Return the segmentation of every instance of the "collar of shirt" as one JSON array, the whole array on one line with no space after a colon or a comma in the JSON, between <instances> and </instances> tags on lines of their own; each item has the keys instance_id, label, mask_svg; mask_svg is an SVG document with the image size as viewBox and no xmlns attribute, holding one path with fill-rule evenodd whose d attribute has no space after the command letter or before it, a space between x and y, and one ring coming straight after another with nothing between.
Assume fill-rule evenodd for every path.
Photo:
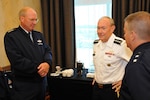
<instances>
[{"instance_id":1,"label":"collar of shirt","mask_svg":"<svg viewBox=\"0 0 150 100\"><path fill-rule=\"evenodd\" d=\"M101 41L100 40L100 44L103 48L105 46L112 47L114 42L114 38L116 37L113 33L108 40L108 41L104 43Z\"/></svg>"},{"instance_id":2,"label":"collar of shirt","mask_svg":"<svg viewBox=\"0 0 150 100\"><path fill-rule=\"evenodd\" d=\"M28 34L30 33L20 25L21 28ZM30 30L30 32L31 32L31 31Z\"/></svg>"}]
</instances>

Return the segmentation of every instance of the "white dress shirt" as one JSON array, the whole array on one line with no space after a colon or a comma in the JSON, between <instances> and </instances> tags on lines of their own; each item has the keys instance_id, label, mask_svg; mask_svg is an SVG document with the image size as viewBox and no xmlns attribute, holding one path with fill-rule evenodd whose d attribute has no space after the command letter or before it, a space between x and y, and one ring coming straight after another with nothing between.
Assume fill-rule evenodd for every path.
<instances>
[{"instance_id":1,"label":"white dress shirt","mask_svg":"<svg viewBox=\"0 0 150 100\"><path fill-rule=\"evenodd\" d=\"M93 53L93 61L95 69L95 79L97 83L104 84L111 84L117 81L122 80L125 70L125 66L126 66L132 54L131 50L128 48L127 48L125 40L121 39L123 38L116 37L113 33L106 43L104 43L100 40L99 40L96 42L94 42Z\"/></svg>"}]
</instances>

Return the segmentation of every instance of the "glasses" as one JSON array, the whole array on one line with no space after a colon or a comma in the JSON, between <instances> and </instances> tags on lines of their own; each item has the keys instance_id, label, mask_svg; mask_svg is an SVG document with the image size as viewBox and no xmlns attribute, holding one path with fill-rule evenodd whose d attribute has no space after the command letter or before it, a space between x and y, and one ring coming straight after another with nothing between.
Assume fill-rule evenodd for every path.
<instances>
[{"instance_id":1,"label":"glasses","mask_svg":"<svg viewBox=\"0 0 150 100\"><path fill-rule=\"evenodd\" d=\"M34 22L38 23L39 19L28 19L32 22Z\"/></svg>"}]
</instances>

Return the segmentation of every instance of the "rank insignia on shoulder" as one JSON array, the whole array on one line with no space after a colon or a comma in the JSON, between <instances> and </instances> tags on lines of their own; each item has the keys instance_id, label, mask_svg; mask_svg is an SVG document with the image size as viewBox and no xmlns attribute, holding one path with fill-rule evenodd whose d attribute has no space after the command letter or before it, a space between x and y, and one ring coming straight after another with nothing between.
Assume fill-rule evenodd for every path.
<instances>
[{"instance_id":1,"label":"rank insignia on shoulder","mask_svg":"<svg viewBox=\"0 0 150 100\"><path fill-rule=\"evenodd\" d=\"M134 59L133 62L136 63L137 61L137 59Z\"/></svg>"},{"instance_id":2,"label":"rank insignia on shoulder","mask_svg":"<svg viewBox=\"0 0 150 100\"><path fill-rule=\"evenodd\" d=\"M123 41L119 39L115 39L114 42L115 43L120 45L122 42Z\"/></svg>"},{"instance_id":3,"label":"rank insignia on shoulder","mask_svg":"<svg viewBox=\"0 0 150 100\"><path fill-rule=\"evenodd\" d=\"M95 44L99 42L99 39L98 39L93 42Z\"/></svg>"},{"instance_id":4,"label":"rank insignia on shoulder","mask_svg":"<svg viewBox=\"0 0 150 100\"><path fill-rule=\"evenodd\" d=\"M137 62L139 57L140 57L141 52L138 52L134 57L133 62L136 63Z\"/></svg>"}]
</instances>

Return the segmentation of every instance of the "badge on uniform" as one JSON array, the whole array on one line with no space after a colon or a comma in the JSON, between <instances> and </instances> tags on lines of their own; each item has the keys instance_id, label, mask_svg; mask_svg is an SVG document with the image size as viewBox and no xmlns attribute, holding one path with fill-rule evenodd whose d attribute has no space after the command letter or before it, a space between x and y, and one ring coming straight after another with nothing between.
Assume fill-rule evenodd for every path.
<instances>
[{"instance_id":1,"label":"badge on uniform","mask_svg":"<svg viewBox=\"0 0 150 100\"><path fill-rule=\"evenodd\" d=\"M39 45L43 45L43 44L42 40L38 39L40 40L37 40L37 44Z\"/></svg>"},{"instance_id":2,"label":"badge on uniform","mask_svg":"<svg viewBox=\"0 0 150 100\"><path fill-rule=\"evenodd\" d=\"M110 50L111 51L105 52L105 55L109 55L107 56L110 57L114 55L114 52Z\"/></svg>"}]
</instances>

